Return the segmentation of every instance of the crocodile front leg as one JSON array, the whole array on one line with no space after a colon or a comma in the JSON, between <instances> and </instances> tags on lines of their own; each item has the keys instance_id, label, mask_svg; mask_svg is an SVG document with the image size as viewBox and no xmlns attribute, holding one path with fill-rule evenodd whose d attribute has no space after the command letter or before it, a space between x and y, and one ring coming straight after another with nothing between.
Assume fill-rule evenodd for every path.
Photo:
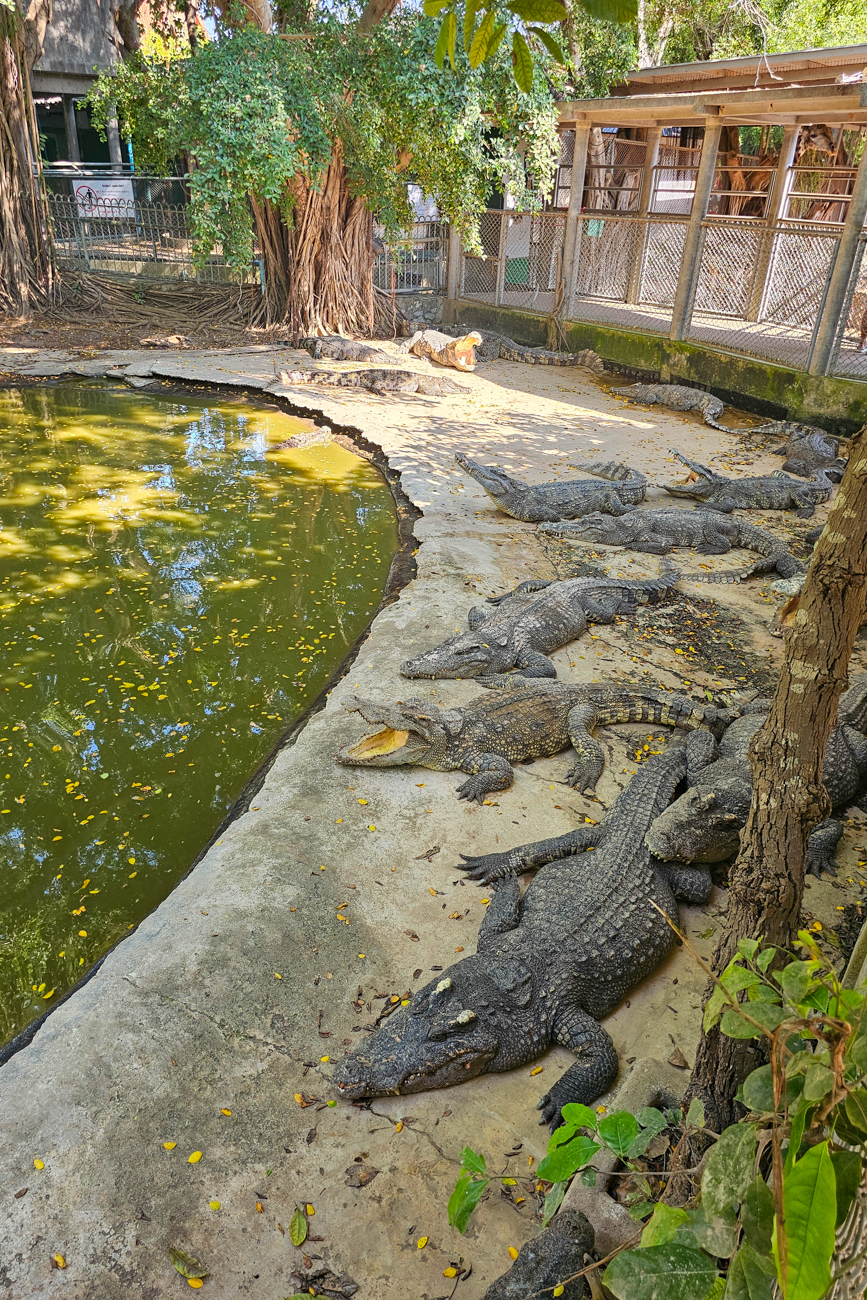
<instances>
[{"instance_id":1,"label":"crocodile front leg","mask_svg":"<svg viewBox=\"0 0 867 1300\"><path fill-rule=\"evenodd\" d=\"M548 1123L553 1130L562 1124L561 1110L564 1105L572 1101L589 1105L614 1084L619 1070L619 1061L611 1038L602 1026L578 1006L574 1005L558 1010L554 1024L554 1036L557 1042L573 1051L578 1059L539 1102L537 1107L542 1113L540 1124Z\"/></svg>"},{"instance_id":2,"label":"crocodile front leg","mask_svg":"<svg viewBox=\"0 0 867 1300\"><path fill-rule=\"evenodd\" d=\"M458 868L465 871L473 879L483 884L518 875L523 872L536 869L550 862L582 852L594 846L602 832L601 826L584 825L562 836L518 847L512 850L475 857L468 857L462 854L463 862L457 864Z\"/></svg>"},{"instance_id":3,"label":"crocodile front leg","mask_svg":"<svg viewBox=\"0 0 867 1300\"><path fill-rule=\"evenodd\" d=\"M522 582L515 588L499 596L487 598L487 603L496 606L514 596L537 592L543 590L552 585L553 580L530 579Z\"/></svg>"},{"instance_id":4,"label":"crocodile front leg","mask_svg":"<svg viewBox=\"0 0 867 1300\"><path fill-rule=\"evenodd\" d=\"M699 729L690 733L686 742L687 773L686 774L687 786L694 785L702 770L718 757L718 745L713 735L708 731Z\"/></svg>"},{"instance_id":5,"label":"crocodile front leg","mask_svg":"<svg viewBox=\"0 0 867 1300\"><path fill-rule=\"evenodd\" d=\"M556 669L551 659L540 652L529 649L525 649L519 652L514 665L528 678L556 678L557 674Z\"/></svg>"},{"instance_id":6,"label":"crocodile front leg","mask_svg":"<svg viewBox=\"0 0 867 1300\"><path fill-rule=\"evenodd\" d=\"M604 767L604 753L600 745L592 736L589 729L597 720L596 706L592 703L583 703L572 707L567 716L567 730L576 754L576 761L566 774L564 779L567 784L583 793L594 793L596 784L600 777Z\"/></svg>"},{"instance_id":7,"label":"crocodile front leg","mask_svg":"<svg viewBox=\"0 0 867 1300\"><path fill-rule=\"evenodd\" d=\"M671 864L665 864L664 871L676 901L688 904L701 905L707 903L711 895L712 885L709 869L703 865L675 866Z\"/></svg>"},{"instance_id":8,"label":"crocodile front leg","mask_svg":"<svg viewBox=\"0 0 867 1300\"><path fill-rule=\"evenodd\" d=\"M837 865L835 859L835 852L843 831L843 823L835 818L828 818L817 825L808 837L806 857L806 872L821 878L822 873L827 871L831 875L837 875Z\"/></svg>"},{"instance_id":9,"label":"crocodile front leg","mask_svg":"<svg viewBox=\"0 0 867 1300\"><path fill-rule=\"evenodd\" d=\"M697 509L712 510L722 513L732 513L737 507L737 503L730 498L725 496L721 496L716 498L703 501L694 508Z\"/></svg>"},{"instance_id":10,"label":"crocodile front leg","mask_svg":"<svg viewBox=\"0 0 867 1300\"><path fill-rule=\"evenodd\" d=\"M812 501L805 497L799 495L795 499L799 506L795 511L797 518L811 518L815 512L815 507Z\"/></svg>"},{"instance_id":11,"label":"crocodile front leg","mask_svg":"<svg viewBox=\"0 0 867 1300\"><path fill-rule=\"evenodd\" d=\"M477 952L483 951L495 938L516 928L520 918L520 887L517 879L511 878L495 885L492 899L486 910L479 930L477 942Z\"/></svg>"},{"instance_id":12,"label":"crocodile front leg","mask_svg":"<svg viewBox=\"0 0 867 1300\"><path fill-rule=\"evenodd\" d=\"M481 804L486 794L496 791L505 790L511 786L514 774L512 767L508 760L500 755L492 753L485 753L462 764L463 769L473 774L457 788L458 799L474 800Z\"/></svg>"},{"instance_id":13,"label":"crocodile front leg","mask_svg":"<svg viewBox=\"0 0 867 1300\"><path fill-rule=\"evenodd\" d=\"M475 630L482 626L490 617L490 613L477 606L472 606L468 612L467 619L468 626L471 630Z\"/></svg>"}]
</instances>

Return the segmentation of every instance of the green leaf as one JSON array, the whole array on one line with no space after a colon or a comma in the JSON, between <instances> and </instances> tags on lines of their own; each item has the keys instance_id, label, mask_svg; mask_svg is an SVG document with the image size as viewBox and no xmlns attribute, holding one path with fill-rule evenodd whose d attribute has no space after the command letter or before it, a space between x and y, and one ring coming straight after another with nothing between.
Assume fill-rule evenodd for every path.
<instances>
[{"instance_id":1,"label":"green leaf","mask_svg":"<svg viewBox=\"0 0 867 1300\"><path fill-rule=\"evenodd\" d=\"M747 1242L743 1244L731 1263L727 1277L725 1300L772 1300L774 1272L769 1260L765 1259Z\"/></svg>"},{"instance_id":2,"label":"green leaf","mask_svg":"<svg viewBox=\"0 0 867 1300\"><path fill-rule=\"evenodd\" d=\"M745 969L738 963L737 959L733 959L720 977L720 982L729 994L735 995L742 990L761 984L760 977L753 971Z\"/></svg>"},{"instance_id":3,"label":"green leaf","mask_svg":"<svg viewBox=\"0 0 867 1300\"><path fill-rule=\"evenodd\" d=\"M756 964L761 972L765 973L776 955L777 949L772 946L762 950L756 959Z\"/></svg>"},{"instance_id":4,"label":"green leaf","mask_svg":"<svg viewBox=\"0 0 867 1300\"><path fill-rule=\"evenodd\" d=\"M846 1116L852 1126L863 1133L867 1133L867 1089L861 1087L849 1093L846 1098L845 1107Z\"/></svg>"},{"instance_id":5,"label":"green leaf","mask_svg":"<svg viewBox=\"0 0 867 1300\"><path fill-rule=\"evenodd\" d=\"M741 1205L741 1223L746 1240L760 1253L767 1256L771 1250L773 1221L775 1210L773 1196L763 1178L757 1176L746 1190Z\"/></svg>"},{"instance_id":6,"label":"green leaf","mask_svg":"<svg viewBox=\"0 0 867 1300\"><path fill-rule=\"evenodd\" d=\"M700 1098L694 1097L691 1102L686 1117L686 1123L689 1127L702 1128L705 1126L705 1112L703 1103Z\"/></svg>"},{"instance_id":7,"label":"green leaf","mask_svg":"<svg viewBox=\"0 0 867 1300\"><path fill-rule=\"evenodd\" d=\"M738 1229L737 1216L730 1206L720 1213L708 1213L706 1206L699 1206L698 1210L690 1211L688 1221L679 1227L675 1240L682 1244L703 1250L714 1257L727 1258L734 1254L737 1245Z\"/></svg>"},{"instance_id":8,"label":"green leaf","mask_svg":"<svg viewBox=\"0 0 867 1300\"><path fill-rule=\"evenodd\" d=\"M629 1206L627 1211L630 1218L637 1222L640 1222L648 1218L653 1212L656 1204L652 1201L642 1201Z\"/></svg>"},{"instance_id":9,"label":"green leaf","mask_svg":"<svg viewBox=\"0 0 867 1300\"><path fill-rule=\"evenodd\" d=\"M654 1136L662 1132L668 1126L668 1122L664 1114L658 1109L654 1107L643 1107L635 1113L635 1117L641 1128L651 1130Z\"/></svg>"},{"instance_id":10,"label":"green leaf","mask_svg":"<svg viewBox=\"0 0 867 1300\"><path fill-rule=\"evenodd\" d=\"M495 29L489 41L486 53L486 60L492 59L498 48L507 30L507 24L501 23Z\"/></svg>"},{"instance_id":11,"label":"green leaf","mask_svg":"<svg viewBox=\"0 0 867 1300\"><path fill-rule=\"evenodd\" d=\"M561 22L567 18L568 12L565 6L558 0L510 0L506 7L524 21L536 23L550 23Z\"/></svg>"},{"instance_id":12,"label":"green leaf","mask_svg":"<svg viewBox=\"0 0 867 1300\"><path fill-rule=\"evenodd\" d=\"M483 20L473 38L469 53L469 61L472 68L478 67L487 57L487 49L493 32L495 21L495 15L493 11L489 11Z\"/></svg>"},{"instance_id":13,"label":"green leaf","mask_svg":"<svg viewBox=\"0 0 867 1300\"><path fill-rule=\"evenodd\" d=\"M537 1177L555 1183L568 1179L589 1162L600 1149L600 1144L584 1136L577 1136L570 1142L557 1148L542 1159L536 1171Z\"/></svg>"},{"instance_id":14,"label":"green leaf","mask_svg":"<svg viewBox=\"0 0 867 1300\"><path fill-rule=\"evenodd\" d=\"M835 1227L839 1229L845 1221L855 1196L861 1184L864 1173L861 1156L856 1152L843 1150L830 1153L835 1176L837 1209Z\"/></svg>"},{"instance_id":15,"label":"green leaf","mask_svg":"<svg viewBox=\"0 0 867 1300\"><path fill-rule=\"evenodd\" d=\"M719 1274L712 1261L703 1253L676 1243L662 1245L623 1252L612 1260L605 1273L604 1283L619 1300L703 1300Z\"/></svg>"},{"instance_id":16,"label":"green leaf","mask_svg":"<svg viewBox=\"0 0 867 1300\"><path fill-rule=\"evenodd\" d=\"M476 17L481 5L481 0L466 0L463 27L463 38L465 51L469 52L473 39ZM470 66L477 66L475 63Z\"/></svg>"},{"instance_id":17,"label":"green leaf","mask_svg":"<svg viewBox=\"0 0 867 1300\"><path fill-rule=\"evenodd\" d=\"M754 1175L755 1125L742 1123L727 1128L721 1135L708 1158L702 1179L702 1204L709 1215L722 1213L730 1209L733 1203L741 1201Z\"/></svg>"},{"instance_id":18,"label":"green leaf","mask_svg":"<svg viewBox=\"0 0 867 1300\"><path fill-rule=\"evenodd\" d=\"M169 1247L169 1253L170 1259L177 1272L187 1279L202 1279L208 1276L208 1270L202 1266L198 1260L176 1247Z\"/></svg>"},{"instance_id":19,"label":"green leaf","mask_svg":"<svg viewBox=\"0 0 867 1300\"><path fill-rule=\"evenodd\" d=\"M803 1103L790 1115L791 1129L784 1165L784 1175L790 1171L799 1153L809 1107Z\"/></svg>"},{"instance_id":20,"label":"green leaf","mask_svg":"<svg viewBox=\"0 0 867 1300\"><path fill-rule=\"evenodd\" d=\"M545 1197L542 1216L542 1228L547 1227L560 1207L568 1187L568 1182L563 1181L553 1185Z\"/></svg>"},{"instance_id":21,"label":"green leaf","mask_svg":"<svg viewBox=\"0 0 867 1300\"><path fill-rule=\"evenodd\" d=\"M737 943L737 948L740 953L750 961L754 958L760 945L760 941L754 938L741 938Z\"/></svg>"},{"instance_id":22,"label":"green leaf","mask_svg":"<svg viewBox=\"0 0 867 1300\"><path fill-rule=\"evenodd\" d=\"M744 1082L742 1088L743 1103L750 1110L762 1113L775 1112L772 1066L764 1065L751 1072Z\"/></svg>"},{"instance_id":23,"label":"green leaf","mask_svg":"<svg viewBox=\"0 0 867 1300\"><path fill-rule=\"evenodd\" d=\"M706 1034L717 1022L722 1012L729 1004L729 1000L723 987L718 984L714 986L713 992L705 1007L703 1022L703 1029Z\"/></svg>"},{"instance_id":24,"label":"green leaf","mask_svg":"<svg viewBox=\"0 0 867 1300\"><path fill-rule=\"evenodd\" d=\"M813 1009L818 1010L823 1013L828 1012L831 994L827 987L823 985L818 985L803 997L800 1009L803 1011Z\"/></svg>"},{"instance_id":25,"label":"green leaf","mask_svg":"<svg viewBox=\"0 0 867 1300\"><path fill-rule=\"evenodd\" d=\"M636 20L638 9L638 0L579 0L580 5L590 16L598 21L620 23L629 23Z\"/></svg>"},{"instance_id":26,"label":"green leaf","mask_svg":"<svg viewBox=\"0 0 867 1300\"><path fill-rule=\"evenodd\" d=\"M574 1126L575 1128L586 1127L595 1131L597 1127L599 1116L592 1108L580 1103L566 1103L561 1110L561 1114L564 1124Z\"/></svg>"},{"instance_id":27,"label":"green leaf","mask_svg":"<svg viewBox=\"0 0 867 1300\"><path fill-rule=\"evenodd\" d=\"M626 1157L638 1133L638 1122L630 1112L624 1110L615 1112L600 1119L597 1129L598 1135L611 1150L622 1158Z\"/></svg>"},{"instance_id":28,"label":"green leaf","mask_svg":"<svg viewBox=\"0 0 867 1300\"><path fill-rule=\"evenodd\" d=\"M453 1L451 0L424 0L423 9L426 16L431 17L435 17L448 5Z\"/></svg>"},{"instance_id":29,"label":"green leaf","mask_svg":"<svg viewBox=\"0 0 867 1300\"><path fill-rule=\"evenodd\" d=\"M792 1004L798 1005L806 995L811 979L811 963L799 961L793 961L777 973L775 977L786 996Z\"/></svg>"},{"instance_id":30,"label":"green leaf","mask_svg":"<svg viewBox=\"0 0 867 1300\"><path fill-rule=\"evenodd\" d=\"M820 1300L831 1283L830 1264L835 1242L836 1196L835 1176L827 1141L809 1149L784 1178L783 1197L786 1239L787 1271L785 1287L780 1272L779 1246L775 1225L774 1251L780 1283L787 1300Z\"/></svg>"},{"instance_id":31,"label":"green leaf","mask_svg":"<svg viewBox=\"0 0 867 1300\"><path fill-rule=\"evenodd\" d=\"M306 1217L301 1208L297 1206L290 1222L289 1235L293 1245L300 1247L304 1242L308 1234L308 1222Z\"/></svg>"},{"instance_id":32,"label":"green leaf","mask_svg":"<svg viewBox=\"0 0 867 1300\"><path fill-rule=\"evenodd\" d=\"M735 1039L746 1039L762 1037L761 1030L751 1024L737 1011L731 1009L722 1014L721 1029L724 1034ZM781 1007L762 1002L750 1003L748 1013L752 1020L757 1021L770 1034L787 1018L787 1014Z\"/></svg>"},{"instance_id":33,"label":"green leaf","mask_svg":"<svg viewBox=\"0 0 867 1300\"><path fill-rule=\"evenodd\" d=\"M443 20L434 52L434 59L438 67L442 70L446 56L448 56L453 70L455 69L455 46L457 27L457 22L455 12L451 9Z\"/></svg>"},{"instance_id":34,"label":"green leaf","mask_svg":"<svg viewBox=\"0 0 867 1300\"><path fill-rule=\"evenodd\" d=\"M558 64L565 65L566 59L560 46L553 36L543 28L535 27L531 27L530 30L534 36L539 39Z\"/></svg>"},{"instance_id":35,"label":"green leaf","mask_svg":"<svg viewBox=\"0 0 867 1300\"><path fill-rule=\"evenodd\" d=\"M867 1071L867 1036L860 1035L851 1042L847 1055L847 1060L850 1062L861 1072Z\"/></svg>"},{"instance_id":36,"label":"green leaf","mask_svg":"<svg viewBox=\"0 0 867 1300\"><path fill-rule=\"evenodd\" d=\"M473 1173L486 1176L486 1164L485 1157L467 1146L461 1152L461 1163L462 1171Z\"/></svg>"},{"instance_id":37,"label":"green leaf","mask_svg":"<svg viewBox=\"0 0 867 1300\"><path fill-rule=\"evenodd\" d=\"M820 1063L812 1063L804 1073L803 1094L805 1100L814 1102L820 1100L830 1093L835 1084L835 1076L833 1071Z\"/></svg>"},{"instance_id":38,"label":"green leaf","mask_svg":"<svg viewBox=\"0 0 867 1300\"><path fill-rule=\"evenodd\" d=\"M477 1179L468 1175L459 1178L447 1206L449 1225L456 1227L461 1234L465 1232L471 1215L488 1184L488 1179Z\"/></svg>"},{"instance_id":39,"label":"green leaf","mask_svg":"<svg viewBox=\"0 0 867 1300\"><path fill-rule=\"evenodd\" d=\"M645 1226L641 1238L641 1244L643 1248L666 1244L672 1240L678 1228L688 1217L687 1211L681 1208L671 1207L660 1202L656 1204L651 1218Z\"/></svg>"},{"instance_id":40,"label":"green leaf","mask_svg":"<svg viewBox=\"0 0 867 1300\"><path fill-rule=\"evenodd\" d=\"M533 78L533 67L532 58L525 38L518 32L514 32L512 40L512 58L515 80L518 88L526 93L531 93Z\"/></svg>"}]
</instances>

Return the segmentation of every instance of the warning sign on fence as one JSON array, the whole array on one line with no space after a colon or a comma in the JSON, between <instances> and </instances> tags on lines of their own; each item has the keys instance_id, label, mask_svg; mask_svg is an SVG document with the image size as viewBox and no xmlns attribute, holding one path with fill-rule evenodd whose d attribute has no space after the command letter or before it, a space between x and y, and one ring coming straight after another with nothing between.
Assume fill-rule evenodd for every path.
<instances>
[{"instance_id":1,"label":"warning sign on fence","mask_svg":"<svg viewBox=\"0 0 867 1300\"><path fill-rule=\"evenodd\" d=\"M116 176L103 178L91 178L75 183L75 196L79 216L83 218L128 218L134 199L132 181L127 177Z\"/></svg>"}]
</instances>

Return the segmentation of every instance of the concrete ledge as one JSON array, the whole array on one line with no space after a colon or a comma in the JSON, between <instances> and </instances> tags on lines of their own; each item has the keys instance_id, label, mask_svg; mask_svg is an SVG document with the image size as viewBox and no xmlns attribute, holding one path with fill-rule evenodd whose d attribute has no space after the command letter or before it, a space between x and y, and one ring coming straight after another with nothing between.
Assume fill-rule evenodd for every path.
<instances>
[{"instance_id":1,"label":"concrete ledge","mask_svg":"<svg viewBox=\"0 0 867 1300\"><path fill-rule=\"evenodd\" d=\"M639 378L681 383L707 390L733 405L762 416L809 422L842 436L851 435L867 421L867 383L835 377L814 377L772 362L690 342L673 342L664 336L584 322L567 321L562 327L572 351L592 347L611 369ZM547 346L547 317L461 299L444 302L442 322L496 330L531 346Z\"/></svg>"}]
</instances>

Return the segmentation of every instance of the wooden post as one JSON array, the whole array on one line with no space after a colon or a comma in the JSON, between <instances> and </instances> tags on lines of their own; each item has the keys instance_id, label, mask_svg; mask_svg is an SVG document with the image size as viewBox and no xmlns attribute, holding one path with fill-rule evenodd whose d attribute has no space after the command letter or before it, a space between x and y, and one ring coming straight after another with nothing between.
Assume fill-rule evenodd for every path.
<instances>
[{"instance_id":1,"label":"wooden post","mask_svg":"<svg viewBox=\"0 0 867 1300\"><path fill-rule=\"evenodd\" d=\"M577 123L576 127L569 203L565 219L562 272L563 278L563 295L560 315L569 319L572 308L577 279L577 274L581 237L581 223L580 218L586 174L587 156L591 123Z\"/></svg>"},{"instance_id":2,"label":"wooden post","mask_svg":"<svg viewBox=\"0 0 867 1300\"><path fill-rule=\"evenodd\" d=\"M657 165L662 132L662 127L648 128L645 159L642 173L637 216L641 224L635 239L637 246L633 251L626 299L627 305L639 302L646 238L646 224L644 220L648 214L653 194L654 170Z\"/></svg>"},{"instance_id":3,"label":"wooden post","mask_svg":"<svg viewBox=\"0 0 867 1300\"><path fill-rule=\"evenodd\" d=\"M446 301L455 301L459 300L462 284L462 251L460 234L457 225L450 219L448 227Z\"/></svg>"},{"instance_id":4,"label":"wooden post","mask_svg":"<svg viewBox=\"0 0 867 1300\"><path fill-rule=\"evenodd\" d=\"M835 342L841 312L846 299L849 282L867 212L867 149L862 156L854 181L852 194L830 274L824 302L808 362L807 372L812 375L823 375L827 373Z\"/></svg>"},{"instance_id":5,"label":"wooden post","mask_svg":"<svg viewBox=\"0 0 867 1300\"><path fill-rule=\"evenodd\" d=\"M774 227L781 218L792 182L791 170L795 156L800 127L796 126L786 126L784 132L777 167L773 175L765 220L766 232L761 237L751 284L746 319L752 321L758 319L771 262L774 243Z\"/></svg>"},{"instance_id":6,"label":"wooden post","mask_svg":"<svg viewBox=\"0 0 867 1300\"><path fill-rule=\"evenodd\" d=\"M685 339L690 326L700 271L703 239L703 222L706 216L715 176L722 126L717 122L706 125L691 212L687 228L682 262L677 287L669 337L674 341Z\"/></svg>"}]
</instances>

